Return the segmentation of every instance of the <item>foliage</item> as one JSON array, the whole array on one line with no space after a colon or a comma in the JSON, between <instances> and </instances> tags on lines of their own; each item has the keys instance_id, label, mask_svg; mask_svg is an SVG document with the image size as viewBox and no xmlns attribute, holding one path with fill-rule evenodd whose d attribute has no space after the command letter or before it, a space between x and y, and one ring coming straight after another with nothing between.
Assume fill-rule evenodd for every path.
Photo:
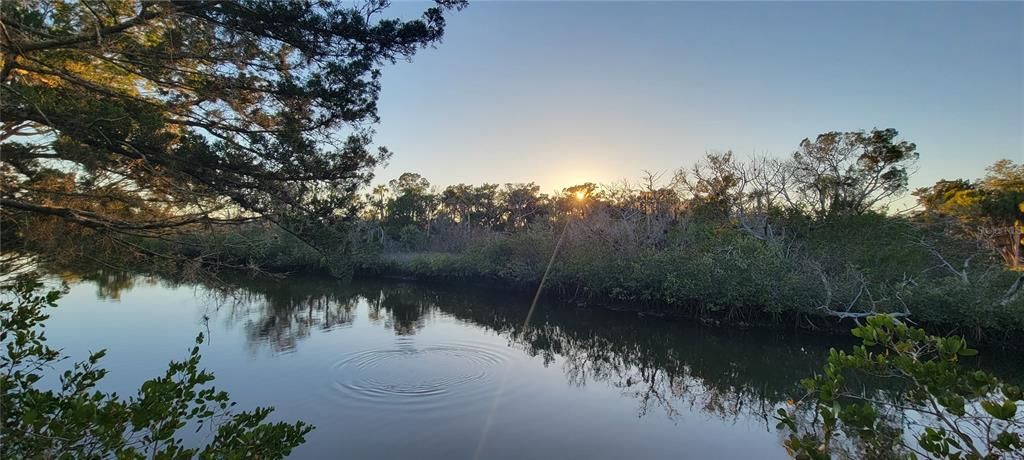
<instances>
[{"instance_id":1,"label":"foliage","mask_svg":"<svg viewBox=\"0 0 1024 460\"><path fill-rule=\"evenodd\" d=\"M898 131L891 129L875 129L870 132L829 132L818 135L815 140L805 139L800 143L800 149L793 154L794 180L799 196L794 200L817 217L847 214L862 214L889 200L897 197L906 190L909 176L908 167L918 159L915 143L896 141Z\"/></svg>"},{"instance_id":2,"label":"foliage","mask_svg":"<svg viewBox=\"0 0 1024 460\"><path fill-rule=\"evenodd\" d=\"M361 241L384 254L398 252L402 255L363 259L355 269L370 273L440 279L474 279L527 288L535 287L563 228L567 235L545 286L559 295L580 303L606 302L668 308L679 315L720 315L737 322L763 317L796 316L797 323L814 326L822 317L862 318L879 312L907 316L946 330L959 329L980 338L986 332L1024 332L1024 277L1002 268L996 254L1012 269L1015 238L1002 237L1007 230L1020 231L1017 196L1024 189L1023 168L1005 161L993 165L988 176L974 184L964 181L941 181L934 190L915 193L928 207L921 214L885 215L885 204L905 192L910 167L918 156L915 144L899 140L893 128L868 132L826 133L803 141L791 159L755 158L741 162L729 152L711 154L691 168L680 170L666 182L650 171L638 182L601 186L586 182L547 196L532 186L454 185L436 194L418 174L407 173L392 183L392 196L370 195L367 201L382 200L395 212L409 202L434 204L415 214L426 217L410 228L409 220L387 215L375 223L382 225L381 238ZM951 213L954 205L964 210L957 230L947 218L935 219L935 212ZM520 223L512 196L529 205L529 216ZM994 242L1008 251L987 253L983 247Z\"/></svg>"},{"instance_id":3,"label":"foliage","mask_svg":"<svg viewBox=\"0 0 1024 460\"><path fill-rule=\"evenodd\" d=\"M203 225L239 223L262 217L285 226L308 242L320 242L319 235L305 235L306 230L335 227L336 222L354 217L354 193L372 177L371 169L389 154L385 148L373 149L371 124L376 122L381 65L412 57L418 50L438 42L443 34L446 12L464 7L464 0L439 0L416 20L386 19L387 0L372 0L354 5L345 2L108 0L103 2L28 0L1 3L3 61L0 70L2 162L0 166L0 195L3 223L21 238L32 238L36 220L43 216L68 223L66 230L94 238L116 238L118 243L144 252L129 237L155 237L206 230Z\"/></svg>"},{"instance_id":4,"label":"foliage","mask_svg":"<svg viewBox=\"0 0 1024 460\"><path fill-rule=\"evenodd\" d=\"M836 218L826 223L789 232L781 243L766 242L727 220L692 217L665 227L666 233L657 232L656 239L637 238L647 223L642 219L630 221L609 217L608 213L597 208L585 217L576 217L563 226L538 224L517 232L475 238L464 249L447 253L404 252L366 259L357 266L356 272L453 281L478 281L534 290L564 227L566 234L545 286L548 291L572 303L611 304L640 309L658 309L674 315L739 322L778 321L781 315L792 317L802 326L835 324L827 316L853 318L881 312L905 314L939 329L954 329L995 340L1007 333L1024 331L1024 297L1006 294L1017 278L1013 272L1001 270L997 259L976 256L975 244L945 232L944 227L874 214ZM940 247L942 256L950 260L972 259L966 279L946 268L931 249Z\"/></svg>"},{"instance_id":5,"label":"foliage","mask_svg":"<svg viewBox=\"0 0 1024 460\"><path fill-rule=\"evenodd\" d=\"M415 173L405 173L395 180L389 182L394 198L386 204L387 226L394 237L408 236L407 227L420 227L426 229L433 217L436 206L436 197L429 192L430 184L426 179Z\"/></svg>"},{"instance_id":6,"label":"foliage","mask_svg":"<svg viewBox=\"0 0 1024 460\"><path fill-rule=\"evenodd\" d=\"M977 351L968 347L965 340L958 336L941 337L927 334L923 329L912 327L888 315L868 317L865 324L851 331L864 343L848 352L831 349L822 373L801 381L809 394L789 409L778 409L778 428L790 432L784 444L792 456L803 459L828 459L841 452L864 458L937 458L960 459L1024 458L1024 414L1018 413L1024 399L1021 389L981 370L972 370L961 362L962 358L976 355ZM882 399L865 385L865 376L903 390L896 398ZM895 408L916 413L897 420L884 416ZM802 419L796 410L805 405L811 406L811 415Z\"/></svg>"},{"instance_id":7,"label":"foliage","mask_svg":"<svg viewBox=\"0 0 1024 460\"><path fill-rule=\"evenodd\" d=\"M999 255L1011 269L1023 269L1021 246L1024 238L1024 165L1019 165L1007 160L1000 160L988 168L988 175L973 183L961 179L953 181L940 180L931 187L916 190L915 194L928 213L955 218L962 224L962 231L984 242Z\"/></svg>"},{"instance_id":8,"label":"foliage","mask_svg":"<svg viewBox=\"0 0 1024 460\"><path fill-rule=\"evenodd\" d=\"M221 231L190 235L184 235L178 238L175 243L188 257L221 266L245 267L257 267L261 270L280 272L327 270L322 254L317 252L294 235L274 225L249 224L236 227L230 231Z\"/></svg>"},{"instance_id":9,"label":"foliage","mask_svg":"<svg viewBox=\"0 0 1024 460\"><path fill-rule=\"evenodd\" d=\"M706 214L719 217L728 216L736 205L735 201L739 198L740 178L736 170L732 152L727 152L723 154L708 154L705 160L696 164L691 171L679 171L677 179L686 189L692 197L691 204L697 214Z\"/></svg>"},{"instance_id":10,"label":"foliage","mask_svg":"<svg viewBox=\"0 0 1024 460\"><path fill-rule=\"evenodd\" d=\"M406 173L364 195L361 218L337 227L295 219L288 225L275 227L262 222L196 232L173 239L189 258L220 266L286 272L329 271L336 275L363 274L481 282L534 290L562 233L565 237L546 283L548 291L576 303L611 303L716 321L739 322L790 320L805 327L835 327L828 318L851 319L889 312L941 329L995 340L1024 332L1024 275L1002 267L998 253L984 249L995 242L1005 247L1010 238L985 236L989 229L1005 232L1012 221L938 215L936 209L965 184L975 189L1020 191L1019 168L1010 162L999 162L978 185L966 181L943 183L926 211L915 214L883 214L884 204L901 193L916 147L896 138L896 130L876 130L869 133L825 133L815 142L805 141L793 158L738 159L730 153L714 154L662 181L664 174L647 172L638 182L601 185L587 182L546 195L534 184L457 184L439 190L420 174ZM823 166L816 177L824 184L845 184L820 196L832 211L818 213L809 202L809 151ZM317 250L306 247L299 234L317 237Z\"/></svg>"},{"instance_id":11,"label":"foliage","mask_svg":"<svg viewBox=\"0 0 1024 460\"><path fill-rule=\"evenodd\" d=\"M106 351L96 352L60 374L58 387L50 389L46 380L54 366L66 358L47 344L43 329L48 315L42 310L54 306L62 293L56 290L44 291L41 283L32 278L23 278L2 287L6 297L0 304L0 339L6 351L0 361L0 389L4 429L0 433L0 457L12 458L284 458L314 428L300 421L292 424L266 422L273 409L259 408L251 411L233 412L228 394L209 385L215 376L199 367L201 334L186 360L170 362L165 375L144 382L135 396L126 399L96 389L108 371L98 366ZM204 447L191 447L179 435L186 428L211 431L214 436Z\"/></svg>"},{"instance_id":12,"label":"foliage","mask_svg":"<svg viewBox=\"0 0 1024 460\"><path fill-rule=\"evenodd\" d=\"M805 139L789 161L759 157L743 163L730 152L712 153L689 169L680 169L664 184L662 174L648 172L637 185L624 181L618 185L602 186L589 182L568 187L553 195L541 194L534 184L512 184L452 185L439 192L432 190L428 181L417 173L405 173L389 183L390 195L380 186L364 197L369 209L366 215L378 221L394 240L406 226L415 225L437 239L459 236L433 232L434 228L449 224L454 233L465 233L468 227L505 232L520 232L537 223L557 223L569 218L584 218L596 214L627 221L643 221L643 239L655 244L662 241L669 225L686 216L713 221L732 221L758 239L771 240L780 235L779 220L789 216L798 216L821 221L881 211L890 200L897 198L906 190L909 166L917 159L916 145L897 140L898 132L894 128L869 132L823 133L813 141ZM413 250L438 249L424 246Z\"/></svg>"}]
</instances>

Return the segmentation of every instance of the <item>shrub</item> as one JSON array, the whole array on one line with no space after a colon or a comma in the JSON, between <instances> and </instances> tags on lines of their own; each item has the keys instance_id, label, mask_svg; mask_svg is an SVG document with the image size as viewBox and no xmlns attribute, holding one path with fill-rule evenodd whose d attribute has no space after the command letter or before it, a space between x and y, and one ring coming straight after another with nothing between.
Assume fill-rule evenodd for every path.
<instances>
[{"instance_id":1,"label":"shrub","mask_svg":"<svg viewBox=\"0 0 1024 460\"><path fill-rule=\"evenodd\" d=\"M865 325L853 329L853 334L864 342L849 353L832 349L821 373L801 382L808 392L802 400L778 411L778 429L787 430L788 436L784 443L790 454L799 459L829 459L836 455L859 458L914 458L918 455L928 458L965 459L1024 458L1024 413L1018 410L1024 401L1024 391L988 373L964 367L960 359L978 354L960 336L929 336L923 329L911 327L888 315L868 317ZM893 398L883 397L864 382L874 382L902 390ZM809 407L809 416L801 417L798 411L802 406Z\"/></svg>"},{"instance_id":2,"label":"shrub","mask_svg":"<svg viewBox=\"0 0 1024 460\"><path fill-rule=\"evenodd\" d=\"M5 297L0 304L0 340L6 349L0 360L0 405L4 426L0 434L0 458L284 458L314 427L304 423L270 423L266 421L273 409L262 408L236 413L227 393L209 386L215 376L199 367L201 334L185 361L172 361L164 375L144 382L135 396L126 399L95 389L108 371L98 366L106 351L93 353L61 374L59 389L45 389L39 385L45 374L66 357L47 345L43 327L47 316L42 309L55 306L62 293L57 290L42 291L42 285L35 278L22 278L2 286ZM215 437L203 447L189 447L177 434L186 427L216 429Z\"/></svg>"}]
</instances>

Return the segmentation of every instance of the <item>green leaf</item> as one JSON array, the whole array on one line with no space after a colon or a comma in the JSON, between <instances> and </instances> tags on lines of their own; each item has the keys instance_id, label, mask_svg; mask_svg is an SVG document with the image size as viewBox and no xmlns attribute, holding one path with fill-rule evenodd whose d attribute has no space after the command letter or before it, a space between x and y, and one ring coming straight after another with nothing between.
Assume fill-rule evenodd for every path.
<instances>
[{"instance_id":1,"label":"green leaf","mask_svg":"<svg viewBox=\"0 0 1024 460\"><path fill-rule=\"evenodd\" d=\"M961 356L968 357L975 356L978 354L978 350L969 348L965 348L960 350L959 350L958 354Z\"/></svg>"},{"instance_id":2,"label":"green leaf","mask_svg":"<svg viewBox=\"0 0 1024 460\"><path fill-rule=\"evenodd\" d=\"M1017 409L1016 404L1012 401L1004 401L1002 404L987 400L983 400L981 403L982 408L991 416L1000 420L1009 420L1015 416Z\"/></svg>"}]
</instances>

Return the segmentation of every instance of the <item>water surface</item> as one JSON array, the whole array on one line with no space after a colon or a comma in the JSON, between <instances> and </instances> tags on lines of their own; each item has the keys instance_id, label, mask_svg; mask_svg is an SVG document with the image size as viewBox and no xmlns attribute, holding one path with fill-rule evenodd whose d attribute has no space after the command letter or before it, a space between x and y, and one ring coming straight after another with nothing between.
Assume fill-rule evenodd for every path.
<instances>
[{"instance_id":1,"label":"water surface","mask_svg":"<svg viewBox=\"0 0 1024 460\"><path fill-rule=\"evenodd\" d=\"M541 303L527 328L522 327L531 296L477 288L446 288L398 282L338 281L309 278L245 282L230 291L123 274L104 274L76 280L47 325L51 341L77 359L90 350L109 349L103 364L111 371L102 388L130 395L144 379L161 374L169 360L184 358L197 332L209 335L203 350L203 365L217 374L216 387L229 391L240 407L275 406L274 420L304 420L318 427L293 454L294 458L695 458L787 458L770 414L789 397L800 392L794 384L820 367L827 349L824 339L769 331L741 331L701 327L628 313Z\"/></svg>"}]
</instances>

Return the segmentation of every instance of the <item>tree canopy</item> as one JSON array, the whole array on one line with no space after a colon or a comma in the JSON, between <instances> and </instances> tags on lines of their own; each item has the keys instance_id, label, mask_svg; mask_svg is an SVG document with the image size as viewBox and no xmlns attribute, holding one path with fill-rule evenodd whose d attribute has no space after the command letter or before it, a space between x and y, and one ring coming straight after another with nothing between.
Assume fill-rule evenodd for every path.
<instances>
[{"instance_id":1,"label":"tree canopy","mask_svg":"<svg viewBox=\"0 0 1024 460\"><path fill-rule=\"evenodd\" d=\"M919 156L915 144L907 141L897 141L898 131L891 128L870 131L840 132L829 132L818 135L815 140L805 139L800 143L800 149L793 154L794 181L800 193L798 199L814 216L824 216L846 214L862 214L898 197L907 189L910 168Z\"/></svg>"},{"instance_id":2,"label":"tree canopy","mask_svg":"<svg viewBox=\"0 0 1024 460\"><path fill-rule=\"evenodd\" d=\"M937 181L933 186L917 189L914 193L926 212L959 220L967 232L985 243L999 253L1009 268L1021 269L1021 248L1024 235L1024 165L1003 159L988 167L986 176L973 183L962 179Z\"/></svg>"},{"instance_id":3,"label":"tree canopy","mask_svg":"<svg viewBox=\"0 0 1024 460\"><path fill-rule=\"evenodd\" d=\"M377 121L380 68L438 42L444 31L446 12L464 7L464 0L438 0L417 19L387 19L387 0L370 0L360 4L324 1L147 1L135 0L73 1L25 0L0 5L2 65L0 69L0 149L0 199L5 227L28 231L27 219L44 216L108 234L157 235L197 224L236 222L262 216L277 221L296 216L329 223L352 216L354 192L371 178L372 167L389 155L385 147L373 148L371 125Z\"/></svg>"}]
</instances>

